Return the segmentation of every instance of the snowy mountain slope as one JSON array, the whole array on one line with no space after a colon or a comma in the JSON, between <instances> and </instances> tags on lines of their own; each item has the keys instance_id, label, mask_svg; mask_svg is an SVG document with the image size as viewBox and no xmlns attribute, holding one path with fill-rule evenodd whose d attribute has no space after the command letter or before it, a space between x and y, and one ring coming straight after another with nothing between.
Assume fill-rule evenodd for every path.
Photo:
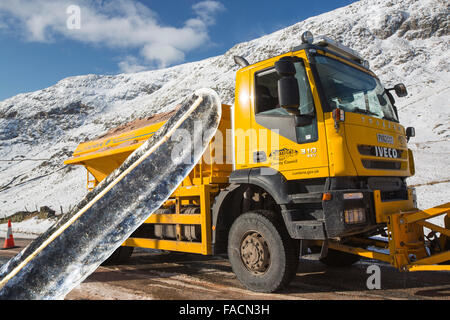
<instances>
[{"instance_id":1,"label":"snowy mountain slope","mask_svg":"<svg viewBox=\"0 0 450 320\"><path fill-rule=\"evenodd\" d=\"M233 61L234 54L244 56L251 63L285 52L298 45L303 31L310 30L316 35L322 34L336 39L358 51L370 62L372 69L388 87L402 81L407 85L409 96L397 100L402 125L416 127L416 137L411 139L410 146L414 151L416 163L416 175L409 179L409 183L418 186L419 207L429 207L450 199L450 71L449 3L442 0L390 0L382 1L364 0L350 5L300 22L292 26L252 41L238 44L221 56L160 70L110 76L90 75L67 78L48 88L39 91L17 95L0 103L0 217L10 215L17 211L26 210L32 211L47 204L59 213L75 205L85 194L86 173L83 167L63 167L62 163L81 141L92 138L115 126L140 117L171 110L184 95L200 87L210 87L218 91L225 103L233 103L235 73L238 68Z\"/></svg>"}]
</instances>

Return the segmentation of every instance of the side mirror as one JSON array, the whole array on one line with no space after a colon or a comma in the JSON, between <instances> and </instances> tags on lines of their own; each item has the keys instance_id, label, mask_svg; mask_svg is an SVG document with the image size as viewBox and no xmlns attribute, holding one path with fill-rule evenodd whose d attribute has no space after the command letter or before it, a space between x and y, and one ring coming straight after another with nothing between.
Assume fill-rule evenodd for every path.
<instances>
[{"instance_id":1,"label":"side mirror","mask_svg":"<svg viewBox=\"0 0 450 320\"><path fill-rule=\"evenodd\" d=\"M406 86L402 83L400 83L394 86L394 88L395 92L398 97L403 97L407 96L408 93L407 92Z\"/></svg>"},{"instance_id":2,"label":"side mirror","mask_svg":"<svg viewBox=\"0 0 450 320\"><path fill-rule=\"evenodd\" d=\"M286 57L281 59L275 63L275 68L278 74L282 78L278 80L278 94L279 102L280 106L290 113L295 115L299 115L300 113L298 109L300 102L298 83L297 79L295 78L296 70L294 64L290 58Z\"/></svg>"},{"instance_id":3,"label":"side mirror","mask_svg":"<svg viewBox=\"0 0 450 320\"><path fill-rule=\"evenodd\" d=\"M415 128L413 127L407 127L406 130L406 134L407 140L408 142L411 137L415 137Z\"/></svg>"}]
</instances>

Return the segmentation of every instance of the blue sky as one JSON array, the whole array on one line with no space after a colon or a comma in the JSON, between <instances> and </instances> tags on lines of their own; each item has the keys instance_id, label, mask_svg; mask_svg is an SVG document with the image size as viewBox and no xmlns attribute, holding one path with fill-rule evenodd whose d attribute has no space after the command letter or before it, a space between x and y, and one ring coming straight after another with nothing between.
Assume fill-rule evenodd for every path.
<instances>
[{"instance_id":1,"label":"blue sky","mask_svg":"<svg viewBox=\"0 0 450 320\"><path fill-rule=\"evenodd\" d=\"M221 54L237 43L257 38L313 16L350 4L354 0L325 0L319 1L287 0L274 1L258 0L227 1L203 0L68 0L0 0L0 101L19 93L43 89L69 76L89 74L112 74L150 70L202 59Z\"/></svg>"}]
</instances>

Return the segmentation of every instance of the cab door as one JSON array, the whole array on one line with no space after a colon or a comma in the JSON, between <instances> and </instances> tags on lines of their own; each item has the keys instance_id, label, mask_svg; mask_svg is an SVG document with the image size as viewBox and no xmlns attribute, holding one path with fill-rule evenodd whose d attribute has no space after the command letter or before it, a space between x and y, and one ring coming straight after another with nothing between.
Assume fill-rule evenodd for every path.
<instances>
[{"instance_id":1,"label":"cab door","mask_svg":"<svg viewBox=\"0 0 450 320\"><path fill-rule=\"evenodd\" d=\"M329 176L328 163L328 156L325 135L325 128L323 120L323 114L318 95L309 65L304 52L299 52L293 56L300 96L300 104L299 109L302 114L312 115L312 122L307 125L298 125L294 116L278 105L278 83L279 77L274 67L275 62L282 57L271 59L250 71L252 99L251 106L251 125L253 133L250 153L253 167L270 167L282 173L288 180L324 177Z\"/></svg>"}]
</instances>

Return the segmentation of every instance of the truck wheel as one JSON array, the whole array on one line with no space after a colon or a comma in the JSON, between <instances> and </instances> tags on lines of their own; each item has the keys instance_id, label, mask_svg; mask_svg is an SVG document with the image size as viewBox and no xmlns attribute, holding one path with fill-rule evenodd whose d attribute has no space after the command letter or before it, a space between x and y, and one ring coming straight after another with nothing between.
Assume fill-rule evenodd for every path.
<instances>
[{"instance_id":1,"label":"truck wheel","mask_svg":"<svg viewBox=\"0 0 450 320\"><path fill-rule=\"evenodd\" d=\"M113 264L120 263L127 261L133 253L134 247L120 246L113 253L109 258L102 263L102 265L109 265Z\"/></svg>"},{"instance_id":2,"label":"truck wheel","mask_svg":"<svg viewBox=\"0 0 450 320\"><path fill-rule=\"evenodd\" d=\"M296 274L299 260L299 242L290 238L284 224L279 220L274 212L266 210L259 210L246 213L238 217L234 222L230 230L228 242L228 255L232 268L238 279L244 286L250 290L258 292L273 292L279 290L288 284Z\"/></svg>"}]
</instances>

